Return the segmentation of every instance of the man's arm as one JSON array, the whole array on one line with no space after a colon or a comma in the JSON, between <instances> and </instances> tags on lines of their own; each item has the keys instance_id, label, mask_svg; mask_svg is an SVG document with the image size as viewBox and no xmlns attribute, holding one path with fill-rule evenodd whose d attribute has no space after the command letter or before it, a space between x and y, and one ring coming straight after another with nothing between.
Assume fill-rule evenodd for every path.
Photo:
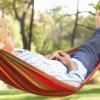
<instances>
[{"instance_id":1,"label":"man's arm","mask_svg":"<svg viewBox=\"0 0 100 100\"><path fill-rule=\"evenodd\" d=\"M58 59L59 60L68 68L69 72L75 70L76 70L75 64L74 64L69 55L64 52L63 50L60 50L54 53L55 54L50 54L46 56L46 58L51 60Z\"/></svg>"}]
</instances>

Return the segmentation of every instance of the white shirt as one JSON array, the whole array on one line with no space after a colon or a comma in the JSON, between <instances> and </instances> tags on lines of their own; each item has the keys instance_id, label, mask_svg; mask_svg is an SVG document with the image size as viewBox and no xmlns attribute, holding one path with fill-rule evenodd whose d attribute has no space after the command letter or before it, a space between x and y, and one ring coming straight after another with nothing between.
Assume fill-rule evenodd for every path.
<instances>
[{"instance_id":1,"label":"white shirt","mask_svg":"<svg viewBox=\"0 0 100 100\"><path fill-rule=\"evenodd\" d=\"M27 62L30 64L34 65L35 67L54 77L57 78L57 79L62 81L66 83L77 87L78 86L83 82L85 77L86 77L87 71L86 69L81 62L74 58L72 58L72 62L73 61L75 65L77 70L71 71L69 73L67 67L63 65L60 61L54 60L50 60L45 58L44 56L37 53L33 53L27 50L21 49L19 49L15 48L14 51L17 52L21 52L18 56L18 57Z\"/></svg>"}]
</instances>

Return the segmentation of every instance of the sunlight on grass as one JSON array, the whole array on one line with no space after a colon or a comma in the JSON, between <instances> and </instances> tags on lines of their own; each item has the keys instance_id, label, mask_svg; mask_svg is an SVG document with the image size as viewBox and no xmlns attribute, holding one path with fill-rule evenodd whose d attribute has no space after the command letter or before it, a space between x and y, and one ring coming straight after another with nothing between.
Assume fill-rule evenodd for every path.
<instances>
[{"instance_id":1,"label":"sunlight on grass","mask_svg":"<svg viewBox=\"0 0 100 100\"><path fill-rule=\"evenodd\" d=\"M9 90L4 90L0 91L0 100L100 100L100 94L99 96L100 92L100 85L87 85L83 87L80 91L73 95L60 98L49 97L39 96L27 93L24 92L13 88Z\"/></svg>"}]
</instances>

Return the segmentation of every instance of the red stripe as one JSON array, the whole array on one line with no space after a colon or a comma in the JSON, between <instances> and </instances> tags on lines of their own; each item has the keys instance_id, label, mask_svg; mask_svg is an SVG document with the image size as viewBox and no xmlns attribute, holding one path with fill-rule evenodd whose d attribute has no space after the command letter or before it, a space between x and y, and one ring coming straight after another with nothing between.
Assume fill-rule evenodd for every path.
<instances>
[{"instance_id":1,"label":"red stripe","mask_svg":"<svg viewBox=\"0 0 100 100\"><path fill-rule=\"evenodd\" d=\"M7 70L8 69L6 69L2 66L1 66L10 77L21 87L25 89L26 91L30 91L30 92L32 91L28 90L20 83L13 77L14 76L10 74ZM4 61L2 59L2 62L6 64L6 65L12 72L18 76L18 78L24 82L24 79L17 73L16 72L16 71L12 69L9 65L10 64L8 64ZM8 78L8 80L9 80L9 79ZM13 84L14 84L14 83L13 82ZM15 83L15 85L16 85L16 84Z\"/></svg>"},{"instance_id":2,"label":"red stripe","mask_svg":"<svg viewBox=\"0 0 100 100\"><path fill-rule=\"evenodd\" d=\"M55 83L44 77L34 72L28 68L27 69L24 65L23 67L27 70L28 70L28 72L32 74L38 78L43 82L49 86L50 86L54 88L58 90L57 91L70 92L76 92L73 90L71 90L58 85L57 82Z\"/></svg>"},{"instance_id":3,"label":"red stripe","mask_svg":"<svg viewBox=\"0 0 100 100\"><path fill-rule=\"evenodd\" d=\"M25 77L21 73L20 74L16 71L16 69L14 69L11 67L11 65L7 64L7 62L4 61L2 58L2 62L5 63L6 65L13 73L16 74L16 76L18 76L19 79L22 80L28 87L32 88L34 90L38 91L38 92L54 92L53 90L44 90L37 87L34 84L32 84L26 80L25 80ZM24 88L25 90L27 90L25 87L23 87L23 85L19 83L3 66L2 67L6 71L6 73L8 73L12 79L14 80L16 83L18 83L18 85L20 85L20 87ZM21 74L21 75L20 75ZM33 74L34 75L34 74ZM34 85L34 86L33 85ZM30 92L31 92L31 91Z\"/></svg>"},{"instance_id":4,"label":"red stripe","mask_svg":"<svg viewBox=\"0 0 100 100\"><path fill-rule=\"evenodd\" d=\"M1 71L0 72L1 76L4 76L2 77L4 78L0 77L2 78L0 79L9 85L10 85L14 87L19 88L14 84L13 83L13 82L8 79L5 74ZM6 81L5 82L5 80L6 80Z\"/></svg>"},{"instance_id":5,"label":"red stripe","mask_svg":"<svg viewBox=\"0 0 100 100\"><path fill-rule=\"evenodd\" d=\"M1 66L5 71L12 79L12 80L16 81L14 82L18 84L18 85L27 90L25 87L22 87L24 86L20 84L13 76L13 75L8 72L6 68L4 68L1 64ZM10 66L8 65L10 64L8 64L2 60L0 60L4 63L5 63L6 66L9 67L10 70L15 74L16 74L14 70L12 70ZM9 79L8 78L8 80L9 80ZM13 84L14 84L14 83L13 82ZM16 85L16 84L15 83L15 85Z\"/></svg>"},{"instance_id":6,"label":"red stripe","mask_svg":"<svg viewBox=\"0 0 100 100\"><path fill-rule=\"evenodd\" d=\"M47 92L43 94L41 94L43 92L40 92L40 94L37 93L34 93L39 95L50 96L58 96L54 94L53 93L52 91L51 94ZM58 95L61 96L72 95L70 94L60 94L62 95ZM15 88L21 89L15 85L14 87L17 87ZM2 73L6 78L8 80L9 80L6 76ZM25 92L29 92L31 91L27 91ZM31 93L33 93L32 91ZM2 66L1 65L1 67L2 67ZM5 68L4 69L5 71ZM7 72L7 71L6 70L6 72ZM9 73L8 72L8 74L9 74ZM13 83L12 82L12 84L13 84ZM24 89L24 91L25 91L25 90ZM38 92L39 92L39 91L38 90ZM55 90L55 92L56 92L56 91ZM66 91L66 93L67 93L67 92Z\"/></svg>"}]
</instances>

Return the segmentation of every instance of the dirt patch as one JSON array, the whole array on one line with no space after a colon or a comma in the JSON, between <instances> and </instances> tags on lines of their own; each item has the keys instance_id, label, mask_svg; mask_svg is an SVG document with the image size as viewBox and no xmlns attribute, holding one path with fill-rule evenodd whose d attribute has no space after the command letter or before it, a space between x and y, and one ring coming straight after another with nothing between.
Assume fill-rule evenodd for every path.
<instances>
[{"instance_id":1,"label":"dirt patch","mask_svg":"<svg viewBox=\"0 0 100 100\"><path fill-rule=\"evenodd\" d=\"M89 80L87 84L100 84L100 71L98 71L94 74L96 75L92 75L94 76Z\"/></svg>"},{"instance_id":2,"label":"dirt patch","mask_svg":"<svg viewBox=\"0 0 100 100\"><path fill-rule=\"evenodd\" d=\"M89 80L87 84L100 84L100 80L98 79L93 79Z\"/></svg>"}]
</instances>

